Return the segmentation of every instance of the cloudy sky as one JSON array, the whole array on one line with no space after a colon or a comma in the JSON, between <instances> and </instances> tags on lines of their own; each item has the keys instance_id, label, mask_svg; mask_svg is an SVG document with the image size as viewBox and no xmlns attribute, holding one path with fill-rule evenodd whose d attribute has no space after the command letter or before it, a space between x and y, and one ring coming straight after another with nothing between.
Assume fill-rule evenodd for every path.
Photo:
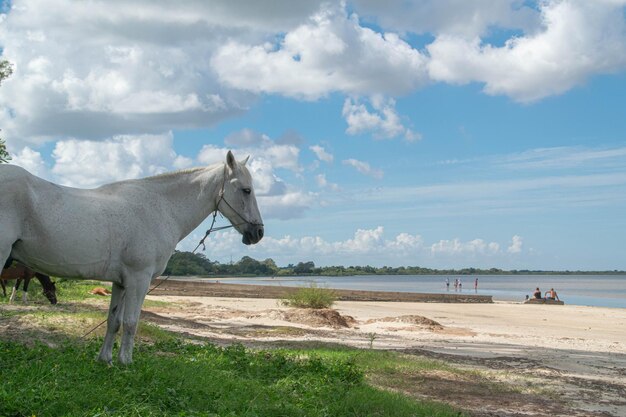
<instances>
[{"instance_id":1,"label":"cloudy sky","mask_svg":"<svg viewBox=\"0 0 626 417\"><path fill-rule=\"evenodd\" d=\"M0 129L15 163L46 179L66 185L90 188L109 182L222 161L229 148L241 159L248 155L267 237L257 246L245 247L234 232L216 233L207 246L206 256L224 263L248 255L258 259L273 258L280 265L312 260L318 265L419 265L429 267L498 267L508 269L625 269L626 201L626 0L446 0L321 2L310 0L240 1L18 0L1 2L0 43L2 58L14 63L14 75L0 86ZM192 250L208 225L203 224L178 246L182 250Z\"/></svg>"}]
</instances>

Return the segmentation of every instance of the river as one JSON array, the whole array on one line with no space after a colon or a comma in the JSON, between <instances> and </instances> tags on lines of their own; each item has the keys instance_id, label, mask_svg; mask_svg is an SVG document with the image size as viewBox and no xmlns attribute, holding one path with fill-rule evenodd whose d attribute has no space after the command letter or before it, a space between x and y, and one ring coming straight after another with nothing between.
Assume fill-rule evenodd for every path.
<instances>
[{"instance_id":1,"label":"river","mask_svg":"<svg viewBox=\"0 0 626 417\"><path fill-rule=\"evenodd\" d=\"M322 287L340 289L429 293L454 293L454 279L461 279L462 288L459 292L493 296L494 300L511 301L523 301L526 295L531 296L535 288L539 287L543 293L553 288L557 291L559 298L567 304L621 308L626 308L626 275L523 275L449 275L363 275L340 277L315 276L297 277L224 278L222 282L261 285L306 286L313 284ZM446 291L445 278L450 280L450 289ZM479 287L474 290L474 281L477 277Z\"/></svg>"}]
</instances>

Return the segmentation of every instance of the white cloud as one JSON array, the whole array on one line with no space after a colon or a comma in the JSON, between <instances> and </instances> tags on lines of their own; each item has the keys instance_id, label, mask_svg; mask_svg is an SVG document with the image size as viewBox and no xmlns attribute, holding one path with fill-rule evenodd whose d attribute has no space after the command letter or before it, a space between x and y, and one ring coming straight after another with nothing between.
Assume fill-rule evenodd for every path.
<instances>
[{"instance_id":1,"label":"white cloud","mask_svg":"<svg viewBox=\"0 0 626 417\"><path fill-rule=\"evenodd\" d=\"M314 193L290 189L290 186L285 193L278 195L257 196L259 206L262 208L262 215L266 218L273 218L285 220L302 217L309 208L315 204L316 200L316 194Z\"/></svg>"},{"instance_id":2,"label":"white cloud","mask_svg":"<svg viewBox=\"0 0 626 417\"><path fill-rule=\"evenodd\" d=\"M510 38L502 47L484 44L480 37L468 38L448 33L440 34L427 48L431 58L428 64L430 77L434 80L461 84L475 81L485 83L484 91L488 94L503 94L525 103L561 93L585 82L591 75L614 72L626 68L626 25L623 8L624 2L573 0L559 1L553 0L538 3L541 10L542 28L535 33Z\"/></svg>"},{"instance_id":3,"label":"white cloud","mask_svg":"<svg viewBox=\"0 0 626 417\"><path fill-rule=\"evenodd\" d=\"M350 158L352 159L342 160L342 164L354 167L357 171L365 175L367 175L377 179L382 179L384 175L383 171L379 169L372 168L368 163Z\"/></svg>"},{"instance_id":4,"label":"white cloud","mask_svg":"<svg viewBox=\"0 0 626 417\"><path fill-rule=\"evenodd\" d=\"M20 166L28 171L33 174L39 176L45 176L47 172L47 169L43 160L41 153L33 150L28 147L24 147L20 152L12 156L11 164Z\"/></svg>"},{"instance_id":5,"label":"white cloud","mask_svg":"<svg viewBox=\"0 0 626 417\"><path fill-rule=\"evenodd\" d=\"M172 164L175 169L183 169L191 167L194 163L193 159L179 155L177 155Z\"/></svg>"},{"instance_id":6,"label":"white cloud","mask_svg":"<svg viewBox=\"0 0 626 417\"><path fill-rule=\"evenodd\" d=\"M498 243L494 242L490 242L488 243L481 239L475 239L467 242L463 242L457 238L452 240L441 240L438 242L431 245L430 249L433 254L444 254L448 255L465 254L495 254L500 251L500 247Z\"/></svg>"},{"instance_id":7,"label":"white cloud","mask_svg":"<svg viewBox=\"0 0 626 417\"><path fill-rule=\"evenodd\" d=\"M93 187L120 180L149 176L176 169L186 168L194 164L192 159L176 154L173 148L173 139L172 132L156 135L121 135L102 141L94 141L71 139L58 141L52 152L52 162L49 167L44 161L41 153L25 147L13 156L12 163L23 167L33 174L64 185L78 187Z\"/></svg>"},{"instance_id":8,"label":"white cloud","mask_svg":"<svg viewBox=\"0 0 626 417\"><path fill-rule=\"evenodd\" d=\"M171 132L160 135L140 135L136 136L124 135L115 137L104 141L66 140L57 142L52 154L55 162L51 171L57 181L64 185L83 187L94 187L107 183L130 178L136 178L158 174L172 169L174 161L185 162L178 158L172 146L173 138Z\"/></svg>"},{"instance_id":9,"label":"white cloud","mask_svg":"<svg viewBox=\"0 0 626 417\"><path fill-rule=\"evenodd\" d=\"M397 2L383 5L372 0L356 0L349 5L317 1L273 2L271 7L253 2L189 2L166 8L160 3L132 0L127 2L96 0L86 3L63 0L14 0L0 25L2 57L14 63L15 73L3 83L0 99L0 124L10 147L16 151L54 139L106 140L117 135L159 134L173 129L210 126L249 109L259 93L273 93L305 99L318 99L334 92L361 97L393 97L412 93L434 80L453 84L483 82L487 94L504 94L523 102L563 93L593 76L626 69L626 48L624 0L541 0L535 8L517 0L503 0L495 3L489 0ZM390 98L370 107L350 99L344 107L350 133L371 132L379 138L402 136L407 140L418 140L419 134L404 126ZM488 43L493 29L513 32L503 46ZM410 44L411 34L435 36L422 51ZM383 33L370 27L383 27ZM378 26L362 23L374 21Z\"/></svg>"},{"instance_id":10,"label":"white cloud","mask_svg":"<svg viewBox=\"0 0 626 417\"><path fill-rule=\"evenodd\" d=\"M244 147L250 147L266 145L272 143L268 136L255 131L251 129L244 129L230 134L224 139L224 143L229 146Z\"/></svg>"},{"instance_id":11,"label":"white cloud","mask_svg":"<svg viewBox=\"0 0 626 417\"><path fill-rule=\"evenodd\" d=\"M366 105L349 98L345 100L342 113L348 125L346 132L352 135L371 132L375 138L382 139L388 139L401 136L408 142L413 142L421 139L421 135L404 126L395 110L395 100L391 99L385 99L381 96L374 96L370 99L373 111L369 111Z\"/></svg>"},{"instance_id":12,"label":"white cloud","mask_svg":"<svg viewBox=\"0 0 626 417\"><path fill-rule=\"evenodd\" d=\"M207 64L208 58L233 26L249 28L241 32L258 39L270 20L286 29L315 9L317 5L290 7L293 15L276 10L273 17L259 11L259 17L253 19L249 12L260 8L250 5L250 9L213 2L207 6L203 2L163 9L163 5L143 1L113 2L98 0L88 3L78 3L65 0L15 0L0 24L0 41L2 56L14 64L15 72L2 86L0 121L7 139L18 147L58 138L102 139L119 134L157 133L177 127L208 126L242 111L250 101L246 96L224 88L216 81Z\"/></svg>"},{"instance_id":13,"label":"white cloud","mask_svg":"<svg viewBox=\"0 0 626 417\"><path fill-rule=\"evenodd\" d=\"M271 258L284 265L304 260L314 260L317 265L341 264L346 265L354 264L363 265L424 265L424 263L441 262L448 266L451 259L455 259L454 263L458 265L475 265L476 262L491 266L505 255L497 242L487 242L482 239L476 239L465 242L458 239L444 240L427 245L420 235L403 232L387 239L382 225L372 229L359 229L354 232L353 236L345 240L329 241L319 236L309 236L295 237L288 235L277 238L268 233L259 244L242 249L238 233L233 231L217 233L207 244L208 255L215 260L233 255L241 256L243 249L247 255L260 259ZM178 246L183 250L194 247L200 237L193 236L183 242Z\"/></svg>"},{"instance_id":14,"label":"white cloud","mask_svg":"<svg viewBox=\"0 0 626 417\"><path fill-rule=\"evenodd\" d=\"M495 157L493 163L499 167L510 169L541 169L588 168L595 171L600 163L604 168L615 167L621 167L626 168L626 147L610 148L563 147L555 147L551 148L539 148L505 156Z\"/></svg>"},{"instance_id":15,"label":"white cloud","mask_svg":"<svg viewBox=\"0 0 626 417\"><path fill-rule=\"evenodd\" d=\"M488 0L432 0L385 2L377 0L353 0L356 9L365 21L373 21L386 30L403 32L440 34L444 33L467 37L486 35L491 27L504 27L514 29L532 30L538 23L537 11L517 0L500 0L496 1Z\"/></svg>"},{"instance_id":16,"label":"white cloud","mask_svg":"<svg viewBox=\"0 0 626 417\"><path fill-rule=\"evenodd\" d=\"M275 93L308 99L316 99L335 91L366 95L380 93L396 94L413 90L426 82L425 57L394 33L381 34L360 25L356 15L348 16L343 6L333 6L328 4L306 22L288 33L279 44L261 43L255 45L245 44L234 39L218 49L211 62L221 81L232 87L257 93Z\"/></svg>"},{"instance_id":17,"label":"white cloud","mask_svg":"<svg viewBox=\"0 0 626 417\"><path fill-rule=\"evenodd\" d=\"M332 191L340 191L341 189L338 184L334 183L328 181L325 174L317 174L315 178L318 187L331 190Z\"/></svg>"},{"instance_id":18,"label":"white cloud","mask_svg":"<svg viewBox=\"0 0 626 417\"><path fill-rule=\"evenodd\" d=\"M248 129L244 130L228 136L226 140L231 147L238 146L236 156L241 159L248 155L254 155L254 158L265 159L271 163L274 168L284 168L296 173L301 172L303 169L299 162L300 149L295 145L289 144L278 144L266 135L256 133ZM217 146L212 144L203 145L198 157L199 162L207 164L224 161L227 153L230 148Z\"/></svg>"},{"instance_id":19,"label":"white cloud","mask_svg":"<svg viewBox=\"0 0 626 417\"><path fill-rule=\"evenodd\" d=\"M507 248L507 252L513 254L517 254L521 252L522 251L523 241L522 237L516 235L512 237L512 241L511 245Z\"/></svg>"},{"instance_id":20,"label":"white cloud","mask_svg":"<svg viewBox=\"0 0 626 417\"><path fill-rule=\"evenodd\" d=\"M328 163L332 163L334 159L333 155L325 150L322 146L318 145L314 145L309 147L310 150L314 152L318 159Z\"/></svg>"}]
</instances>

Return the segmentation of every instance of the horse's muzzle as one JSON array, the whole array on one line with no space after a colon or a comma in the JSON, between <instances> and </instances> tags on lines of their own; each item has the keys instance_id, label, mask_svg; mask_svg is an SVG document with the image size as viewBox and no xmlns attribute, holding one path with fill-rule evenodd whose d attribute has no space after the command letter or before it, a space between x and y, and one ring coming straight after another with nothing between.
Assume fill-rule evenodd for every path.
<instances>
[{"instance_id":1,"label":"horse's muzzle","mask_svg":"<svg viewBox=\"0 0 626 417\"><path fill-rule=\"evenodd\" d=\"M264 234L264 227L261 225L251 225L247 229L243 234L242 242L247 245L255 244L259 242L263 238Z\"/></svg>"}]
</instances>

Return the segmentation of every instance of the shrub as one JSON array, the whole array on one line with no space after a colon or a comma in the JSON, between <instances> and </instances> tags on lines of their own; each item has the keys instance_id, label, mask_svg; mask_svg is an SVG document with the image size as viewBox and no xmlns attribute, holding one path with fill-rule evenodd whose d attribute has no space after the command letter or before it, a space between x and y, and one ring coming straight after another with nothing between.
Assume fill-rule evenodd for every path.
<instances>
[{"instance_id":1,"label":"shrub","mask_svg":"<svg viewBox=\"0 0 626 417\"><path fill-rule=\"evenodd\" d=\"M316 283L312 283L309 287L301 288L285 296L281 301L282 304L292 307L317 309L330 308L337 299L336 293L331 290L317 287Z\"/></svg>"}]
</instances>

